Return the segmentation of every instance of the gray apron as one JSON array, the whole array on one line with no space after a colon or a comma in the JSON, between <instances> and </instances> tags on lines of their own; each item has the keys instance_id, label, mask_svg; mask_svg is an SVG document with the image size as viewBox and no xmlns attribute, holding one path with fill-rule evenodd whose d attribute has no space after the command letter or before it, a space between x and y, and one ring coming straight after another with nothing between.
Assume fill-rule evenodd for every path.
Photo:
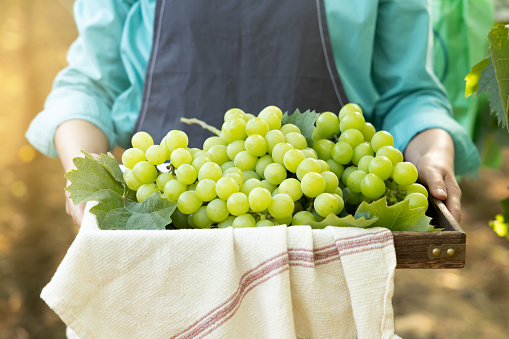
<instances>
[{"instance_id":1,"label":"gray apron","mask_svg":"<svg viewBox=\"0 0 509 339\"><path fill-rule=\"evenodd\" d=\"M224 113L231 108L240 108L255 115L266 106L275 105L291 114L295 109L337 112L347 101L333 58L325 16L323 0L184 0L158 0L156 7L153 45L147 70L142 105L135 130L149 132L157 143L172 129L181 129L189 135L190 147L201 147L204 140L213 134L196 125L190 126L180 122L180 117L197 118L218 128L222 126Z\"/></svg>"}]
</instances>

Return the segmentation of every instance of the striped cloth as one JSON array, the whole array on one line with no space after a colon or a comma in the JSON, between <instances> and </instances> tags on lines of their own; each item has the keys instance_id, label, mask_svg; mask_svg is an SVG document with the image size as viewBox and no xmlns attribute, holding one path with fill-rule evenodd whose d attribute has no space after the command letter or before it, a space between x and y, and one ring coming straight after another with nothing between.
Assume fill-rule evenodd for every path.
<instances>
[{"instance_id":1,"label":"striped cloth","mask_svg":"<svg viewBox=\"0 0 509 339\"><path fill-rule=\"evenodd\" d=\"M341 338L395 338L392 302L394 275L396 260L391 231L381 228L366 229L329 227L323 230L314 230L307 226L281 226L261 228L160 231L104 231L98 229L94 216L87 212L79 233L51 281L43 290L41 296L67 325L69 338Z\"/></svg>"}]
</instances>

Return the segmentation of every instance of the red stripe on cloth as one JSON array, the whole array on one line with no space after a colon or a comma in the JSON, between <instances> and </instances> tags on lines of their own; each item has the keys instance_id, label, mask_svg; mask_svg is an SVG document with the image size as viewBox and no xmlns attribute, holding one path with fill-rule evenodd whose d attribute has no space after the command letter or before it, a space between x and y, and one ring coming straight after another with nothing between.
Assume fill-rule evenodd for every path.
<instances>
[{"instance_id":1,"label":"red stripe on cloth","mask_svg":"<svg viewBox=\"0 0 509 339\"><path fill-rule=\"evenodd\" d=\"M355 249L350 249L352 250L342 252L341 255L343 257L352 254L354 254L369 251L375 249L381 249L394 244L392 240L385 243L374 244L368 247L361 248Z\"/></svg>"},{"instance_id":2,"label":"red stripe on cloth","mask_svg":"<svg viewBox=\"0 0 509 339\"><path fill-rule=\"evenodd\" d=\"M182 337L183 338L187 338L196 336L219 321L233 311L239 306L246 293L256 286L267 280L271 277L281 273L283 270L273 275L270 274L282 268L288 269L289 263L288 254L287 252L283 252L267 260L259 265L255 268L250 270L243 275L239 282L239 286L232 296L220 305L211 310L205 315L183 330L170 338ZM255 285L250 288L253 283Z\"/></svg>"},{"instance_id":3,"label":"red stripe on cloth","mask_svg":"<svg viewBox=\"0 0 509 339\"><path fill-rule=\"evenodd\" d=\"M340 252L354 248L357 248L363 246L382 243L388 241L392 241L393 237L391 232L381 235L383 236L374 237L370 234L366 234L362 237L358 237L354 240L344 241L344 239L340 239L336 240L337 247Z\"/></svg>"}]
</instances>

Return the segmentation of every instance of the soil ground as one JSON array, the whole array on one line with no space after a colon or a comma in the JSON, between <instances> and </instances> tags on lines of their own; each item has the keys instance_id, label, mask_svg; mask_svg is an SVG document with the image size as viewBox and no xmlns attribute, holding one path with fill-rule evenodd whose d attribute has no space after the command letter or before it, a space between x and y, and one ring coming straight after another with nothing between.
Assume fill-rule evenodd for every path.
<instances>
[{"instance_id":1,"label":"soil ground","mask_svg":"<svg viewBox=\"0 0 509 339\"><path fill-rule=\"evenodd\" d=\"M0 145L0 339L51 338L65 338L65 326L55 314L39 297L42 288L48 283L77 233L77 229L65 213L63 189L65 182L59 162L36 153L27 143L23 136L29 122L42 107L54 76L65 64L65 52L76 35L72 16L70 0L0 0L0 104L0 134L2 138ZM489 228L488 223L502 209L498 202L509 195L509 152L505 151L503 168L496 170L482 169L479 179L464 179L461 184L463 192L463 218L461 225L467 234L467 248L466 267L456 270L396 270L394 301L396 332L404 338L429 339L509 338L509 241L499 237Z\"/></svg>"}]
</instances>

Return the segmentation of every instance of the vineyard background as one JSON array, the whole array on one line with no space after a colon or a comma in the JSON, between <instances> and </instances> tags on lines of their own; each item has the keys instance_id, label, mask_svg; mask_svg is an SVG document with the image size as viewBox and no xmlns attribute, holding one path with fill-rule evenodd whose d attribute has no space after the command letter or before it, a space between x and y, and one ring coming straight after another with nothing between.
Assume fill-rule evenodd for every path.
<instances>
[{"instance_id":1,"label":"vineyard background","mask_svg":"<svg viewBox=\"0 0 509 339\"><path fill-rule=\"evenodd\" d=\"M39 297L41 289L48 283L78 231L65 213L63 189L65 182L59 160L43 157L27 144L24 133L30 121L41 109L55 75L66 64L65 55L69 45L76 37L71 0L0 0L0 135L2 135L0 147L0 338L64 338L65 325ZM396 319L396 332L404 338L430 339L453 338L508 338L509 331L509 241L498 237L488 226L488 221L501 211L499 201L509 195L509 151L505 150L503 167L498 170L483 168L478 179L464 178L461 183L463 194L463 219L461 224L467 234L467 255L465 268L458 270L396 270L394 303Z\"/></svg>"}]
</instances>

